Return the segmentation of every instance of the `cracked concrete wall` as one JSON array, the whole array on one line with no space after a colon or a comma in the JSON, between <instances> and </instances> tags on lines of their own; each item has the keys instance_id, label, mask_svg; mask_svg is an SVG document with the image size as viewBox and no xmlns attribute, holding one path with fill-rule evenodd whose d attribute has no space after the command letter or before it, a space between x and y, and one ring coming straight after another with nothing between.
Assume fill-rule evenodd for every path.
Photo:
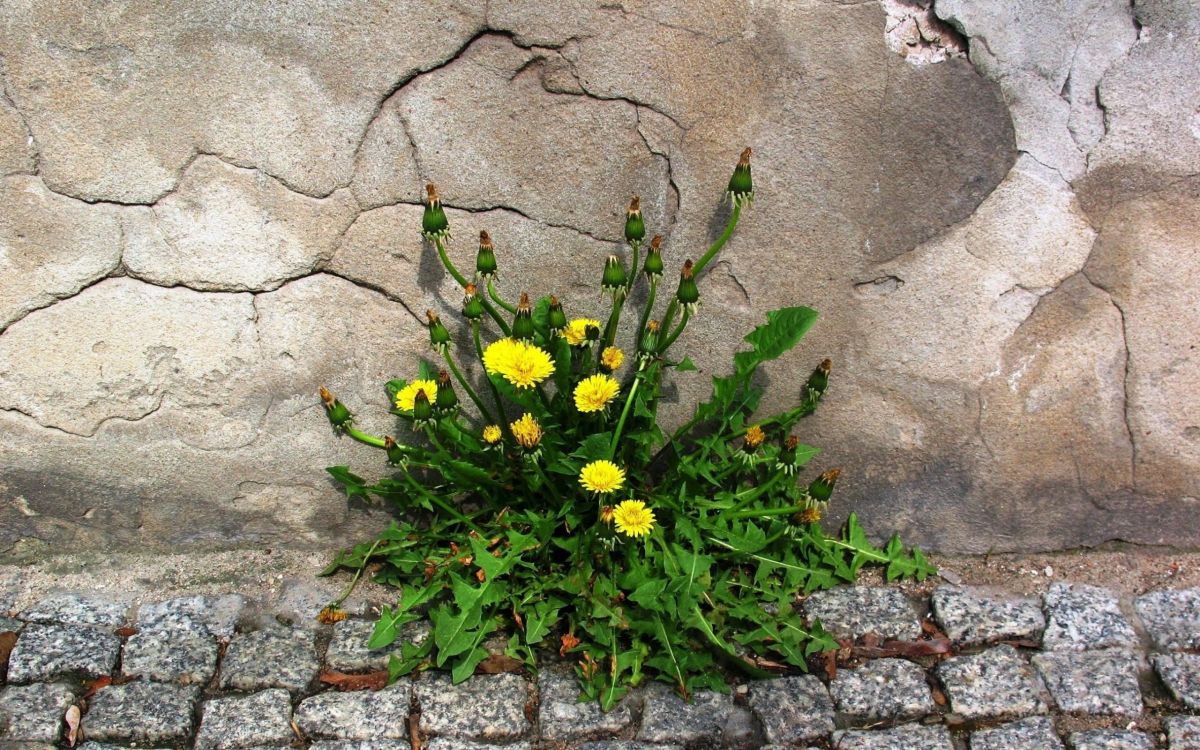
<instances>
[{"instance_id":1,"label":"cracked concrete wall","mask_svg":"<svg viewBox=\"0 0 1200 750\"><path fill-rule=\"evenodd\" d=\"M55 549L334 545L362 538L387 522L381 511L347 504L321 467L348 462L365 475L384 473L377 452L331 436L314 392L324 383L354 407L369 430L392 432L381 382L411 373L427 342L418 314L430 306L454 320L461 294L417 235L421 184L438 183L457 236L451 251L469 263L472 236L485 227L497 242L505 294L557 292L573 315L601 313L591 286L618 238L628 197L637 194L671 264L698 254L724 224L719 197L741 146L754 146L758 201L702 284L704 311L684 337L702 371L681 375L665 416L678 421L767 308L810 303L823 317L801 349L767 371L771 407L790 405L801 373L827 355L837 363L827 405L802 426L805 440L825 447L819 466L844 466L835 515L858 509L872 530L945 551L1060 549L1118 539L1147 544L1200 545L1200 382L1197 347L1200 251L1200 5L1194 0L947 0L626 2L482 0L387 4L301 0L285 4L112 2L102 5L0 0L0 556L18 557Z\"/></svg>"}]
</instances>

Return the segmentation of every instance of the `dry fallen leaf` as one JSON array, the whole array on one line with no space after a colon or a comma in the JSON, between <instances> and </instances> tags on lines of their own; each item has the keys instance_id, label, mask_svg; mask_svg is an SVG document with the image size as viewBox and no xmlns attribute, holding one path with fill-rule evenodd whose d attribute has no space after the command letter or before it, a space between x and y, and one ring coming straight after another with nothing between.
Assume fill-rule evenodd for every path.
<instances>
[{"instance_id":1,"label":"dry fallen leaf","mask_svg":"<svg viewBox=\"0 0 1200 750\"><path fill-rule=\"evenodd\" d=\"M387 670L383 670L361 674L347 674L330 670L322 672L319 676L320 681L333 686L340 691L379 690L387 685L389 674Z\"/></svg>"},{"instance_id":2,"label":"dry fallen leaf","mask_svg":"<svg viewBox=\"0 0 1200 750\"><path fill-rule=\"evenodd\" d=\"M580 640L570 633L568 633L561 636L560 656L565 656L567 652L579 645Z\"/></svg>"},{"instance_id":3,"label":"dry fallen leaf","mask_svg":"<svg viewBox=\"0 0 1200 750\"><path fill-rule=\"evenodd\" d=\"M89 682L85 682L86 690L80 700L87 701L100 690L113 684L113 677L106 675Z\"/></svg>"},{"instance_id":4,"label":"dry fallen leaf","mask_svg":"<svg viewBox=\"0 0 1200 750\"><path fill-rule=\"evenodd\" d=\"M134 627L125 626L119 628L115 631L116 635L122 638L128 638L138 633L138 629Z\"/></svg>"},{"instance_id":5,"label":"dry fallen leaf","mask_svg":"<svg viewBox=\"0 0 1200 750\"><path fill-rule=\"evenodd\" d=\"M483 674L497 674L504 673L521 672L524 667L524 663L518 659L502 654L490 654L477 665L476 669L476 673Z\"/></svg>"},{"instance_id":6,"label":"dry fallen leaf","mask_svg":"<svg viewBox=\"0 0 1200 750\"><path fill-rule=\"evenodd\" d=\"M70 705L66 712L64 718L68 728L68 732L66 740L69 747L74 747L78 739L81 739L80 726L81 713L78 705Z\"/></svg>"},{"instance_id":7,"label":"dry fallen leaf","mask_svg":"<svg viewBox=\"0 0 1200 750\"><path fill-rule=\"evenodd\" d=\"M15 646L17 639L17 633L9 631L0 632L0 675L5 674L7 670L8 661L12 650Z\"/></svg>"}]
</instances>

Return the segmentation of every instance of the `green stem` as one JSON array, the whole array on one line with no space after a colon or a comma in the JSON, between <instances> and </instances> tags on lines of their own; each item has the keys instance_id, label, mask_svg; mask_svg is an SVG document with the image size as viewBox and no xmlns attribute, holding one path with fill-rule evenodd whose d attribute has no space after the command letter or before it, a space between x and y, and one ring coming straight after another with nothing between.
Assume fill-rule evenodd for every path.
<instances>
[{"instance_id":1,"label":"green stem","mask_svg":"<svg viewBox=\"0 0 1200 750\"><path fill-rule=\"evenodd\" d=\"M353 591L357 584L363 571L368 564L375 551L384 540L378 539L372 544L364 558L362 565L357 568L351 580L340 596L328 605L333 608L339 608L342 603L346 600Z\"/></svg>"},{"instance_id":2,"label":"green stem","mask_svg":"<svg viewBox=\"0 0 1200 750\"><path fill-rule=\"evenodd\" d=\"M504 431L509 432L509 426L502 398L498 390L487 374L485 369L485 375L489 388L493 394L500 420L498 425ZM483 366L483 352L480 335L480 326L478 320L472 320L471 325L474 344L479 358L481 367Z\"/></svg>"},{"instance_id":3,"label":"green stem","mask_svg":"<svg viewBox=\"0 0 1200 750\"><path fill-rule=\"evenodd\" d=\"M495 290L494 286L490 278L487 284L487 290L489 295L498 305L509 313L515 315L517 310L515 306L504 301Z\"/></svg>"},{"instance_id":4,"label":"green stem","mask_svg":"<svg viewBox=\"0 0 1200 750\"><path fill-rule=\"evenodd\" d=\"M486 420L493 421L491 414L484 405L476 392L470 384L465 378L458 367L450 356L448 348L443 350L443 357L452 373L461 386Z\"/></svg>"},{"instance_id":5,"label":"green stem","mask_svg":"<svg viewBox=\"0 0 1200 750\"><path fill-rule=\"evenodd\" d=\"M615 451L633 402L633 400L640 384L641 378L635 377L633 381L619 420L613 434L608 451L609 460L615 455Z\"/></svg>"},{"instance_id":6,"label":"green stem","mask_svg":"<svg viewBox=\"0 0 1200 750\"><path fill-rule=\"evenodd\" d=\"M646 330L656 299L657 288L659 276L651 276L649 282L649 291L647 301L639 321L634 347L635 352L640 349L641 344L645 337Z\"/></svg>"},{"instance_id":7,"label":"green stem","mask_svg":"<svg viewBox=\"0 0 1200 750\"><path fill-rule=\"evenodd\" d=\"M349 436L358 441L371 446L381 448L385 448L385 442L383 438L377 437L361 431L348 424L344 424L341 429Z\"/></svg>"},{"instance_id":8,"label":"green stem","mask_svg":"<svg viewBox=\"0 0 1200 750\"><path fill-rule=\"evenodd\" d=\"M603 349L609 346L613 345L621 313L627 294L623 291L614 292L613 307L603 335L602 342L596 346L596 352L597 360L602 353Z\"/></svg>"},{"instance_id":9,"label":"green stem","mask_svg":"<svg viewBox=\"0 0 1200 750\"><path fill-rule=\"evenodd\" d=\"M487 536L485 531L479 527L470 519L439 496L428 491L407 473L400 473L417 493L429 499L432 503L463 524L483 537Z\"/></svg>"},{"instance_id":10,"label":"green stem","mask_svg":"<svg viewBox=\"0 0 1200 750\"><path fill-rule=\"evenodd\" d=\"M780 472L774 475L764 483L755 485L735 494L734 499L740 501L729 510L732 511L737 511L774 487L774 486L784 474Z\"/></svg>"},{"instance_id":11,"label":"green stem","mask_svg":"<svg viewBox=\"0 0 1200 750\"><path fill-rule=\"evenodd\" d=\"M670 335L658 348L658 353L663 356L669 348L675 341L683 331L690 319L690 313L685 309L679 325L676 328Z\"/></svg>"},{"instance_id":12,"label":"green stem","mask_svg":"<svg viewBox=\"0 0 1200 750\"><path fill-rule=\"evenodd\" d=\"M627 295L632 289L632 287L638 275L638 265L640 258L640 243L632 246L632 262L627 279L626 286Z\"/></svg>"},{"instance_id":13,"label":"green stem","mask_svg":"<svg viewBox=\"0 0 1200 750\"><path fill-rule=\"evenodd\" d=\"M532 462L536 473L540 478L544 487L548 489L556 505L561 507L562 503L562 499L554 485L545 474L539 463Z\"/></svg>"},{"instance_id":14,"label":"green stem","mask_svg":"<svg viewBox=\"0 0 1200 750\"><path fill-rule=\"evenodd\" d=\"M724 231L709 249L693 267L694 276L698 277L705 267L729 239L731 237L740 217L741 207L741 203L735 203Z\"/></svg>"},{"instance_id":15,"label":"green stem","mask_svg":"<svg viewBox=\"0 0 1200 750\"><path fill-rule=\"evenodd\" d=\"M779 508L767 509L751 509L735 511L730 511L722 514L722 517L729 519L734 519L756 517L764 517L784 515L791 515L804 510L806 506L798 505Z\"/></svg>"},{"instance_id":16,"label":"green stem","mask_svg":"<svg viewBox=\"0 0 1200 750\"><path fill-rule=\"evenodd\" d=\"M449 257L444 244L440 238L435 238L433 241L437 252L443 265L459 285L465 288L468 281L453 264ZM511 334L507 324L485 297L480 297L480 301L485 309L497 324L506 337Z\"/></svg>"}]
</instances>

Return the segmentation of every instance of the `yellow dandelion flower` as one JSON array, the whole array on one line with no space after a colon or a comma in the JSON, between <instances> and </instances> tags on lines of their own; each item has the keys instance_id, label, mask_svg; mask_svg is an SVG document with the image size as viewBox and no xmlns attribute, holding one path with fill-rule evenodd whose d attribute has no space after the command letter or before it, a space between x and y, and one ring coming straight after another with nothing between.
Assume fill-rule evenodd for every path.
<instances>
[{"instance_id":1,"label":"yellow dandelion flower","mask_svg":"<svg viewBox=\"0 0 1200 750\"><path fill-rule=\"evenodd\" d=\"M435 380L416 379L397 392L395 399L396 408L406 411L413 411L417 391L423 391L431 403L436 400L438 386Z\"/></svg>"},{"instance_id":2,"label":"yellow dandelion flower","mask_svg":"<svg viewBox=\"0 0 1200 750\"><path fill-rule=\"evenodd\" d=\"M744 439L746 447L753 449L758 447L764 442L765 434L760 425L754 425L747 429Z\"/></svg>"},{"instance_id":3,"label":"yellow dandelion flower","mask_svg":"<svg viewBox=\"0 0 1200 750\"><path fill-rule=\"evenodd\" d=\"M606 525L612 524L614 517L614 507L609 505L605 505L601 507L599 515L599 520Z\"/></svg>"},{"instance_id":4,"label":"yellow dandelion flower","mask_svg":"<svg viewBox=\"0 0 1200 750\"><path fill-rule=\"evenodd\" d=\"M511 423L510 428L516 441L524 448L528 450L533 450L537 448L543 435L543 430L535 418L529 413L525 413L522 417Z\"/></svg>"},{"instance_id":5,"label":"yellow dandelion flower","mask_svg":"<svg viewBox=\"0 0 1200 750\"><path fill-rule=\"evenodd\" d=\"M502 435L501 428L497 425L488 425L483 428L482 434L482 438L484 442L490 445L498 443L501 439Z\"/></svg>"},{"instance_id":6,"label":"yellow dandelion flower","mask_svg":"<svg viewBox=\"0 0 1200 750\"><path fill-rule=\"evenodd\" d=\"M618 369L622 366L624 359L623 351L617 347L610 346L605 348L601 354L601 365L610 372Z\"/></svg>"},{"instance_id":7,"label":"yellow dandelion flower","mask_svg":"<svg viewBox=\"0 0 1200 750\"><path fill-rule=\"evenodd\" d=\"M587 343L587 328L592 327L601 328L601 324L599 320L587 318L578 318L570 321L563 333L569 344L573 346L579 346Z\"/></svg>"},{"instance_id":8,"label":"yellow dandelion flower","mask_svg":"<svg viewBox=\"0 0 1200 750\"><path fill-rule=\"evenodd\" d=\"M596 460L584 466L580 473L580 483L589 491L599 493L611 493L622 487L625 479L625 471L609 460Z\"/></svg>"},{"instance_id":9,"label":"yellow dandelion flower","mask_svg":"<svg viewBox=\"0 0 1200 750\"><path fill-rule=\"evenodd\" d=\"M654 512L645 506L645 502L638 500L626 500L617 505L613 512L616 527L619 532L631 537L647 536L655 524Z\"/></svg>"},{"instance_id":10,"label":"yellow dandelion flower","mask_svg":"<svg viewBox=\"0 0 1200 750\"><path fill-rule=\"evenodd\" d=\"M484 351L483 362L488 373L500 375L517 388L528 388L545 380L554 372L554 364L549 354L540 348L525 342L506 338L493 343Z\"/></svg>"},{"instance_id":11,"label":"yellow dandelion flower","mask_svg":"<svg viewBox=\"0 0 1200 750\"><path fill-rule=\"evenodd\" d=\"M820 521L822 517L820 509L816 507L810 507L801 511L794 516L794 520L798 523L804 524L811 523L815 523Z\"/></svg>"},{"instance_id":12,"label":"yellow dandelion flower","mask_svg":"<svg viewBox=\"0 0 1200 750\"><path fill-rule=\"evenodd\" d=\"M597 412L603 410L619 391L619 384L612 377L602 374L597 374L582 380L576 387L574 391L574 399L576 407L580 412L585 413Z\"/></svg>"}]
</instances>

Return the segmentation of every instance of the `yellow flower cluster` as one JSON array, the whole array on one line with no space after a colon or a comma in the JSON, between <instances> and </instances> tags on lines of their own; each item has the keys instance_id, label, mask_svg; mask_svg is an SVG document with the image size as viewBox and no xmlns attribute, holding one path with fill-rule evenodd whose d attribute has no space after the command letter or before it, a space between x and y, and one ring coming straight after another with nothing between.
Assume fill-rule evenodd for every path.
<instances>
[{"instance_id":1,"label":"yellow flower cluster","mask_svg":"<svg viewBox=\"0 0 1200 750\"><path fill-rule=\"evenodd\" d=\"M535 418L529 413L525 413L522 417L510 424L510 428L514 438L522 447L528 450L536 450L543 435L543 430Z\"/></svg>"},{"instance_id":2,"label":"yellow flower cluster","mask_svg":"<svg viewBox=\"0 0 1200 750\"><path fill-rule=\"evenodd\" d=\"M483 355L483 364L488 373L500 375L517 388L528 388L542 382L554 372L554 364L549 354L540 348L523 341L506 338L497 341L488 346Z\"/></svg>"},{"instance_id":3,"label":"yellow flower cluster","mask_svg":"<svg viewBox=\"0 0 1200 750\"><path fill-rule=\"evenodd\" d=\"M602 374L597 374L582 380L576 387L574 391L574 401L577 409L582 413L601 412L619 391L619 384L612 377Z\"/></svg>"},{"instance_id":4,"label":"yellow flower cluster","mask_svg":"<svg viewBox=\"0 0 1200 750\"><path fill-rule=\"evenodd\" d=\"M432 403L436 400L438 386L436 380L428 380L418 379L413 381L396 393L395 400L396 408L405 411L413 411L417 391L423 391L428 400Z\"/></svg>"},{"instance_id":5,"label":"yellow flower cluster","mask_svg":"<svg viewBox=\"0 0 1200 750\"><path fill-rule=\"evenodd\" d=\"M624 355L622 350L614 346L608 346L602 351L600 361L602 366L610 372L614 371L620 368L624 360Z\"/></svg>"},{"instance_id":6,"label":"yellow flower cluster","mask_svg":"<svg viewBox=\"0 0 1200 750\"><path fill-rule=\"evenodd\" d=\"M579 480L583 487L591 492L600 493L610 493L619 489L623 486L625 478L625 471L609 460L595 460L584 466L581 471Z\"/></svg>"},{"instance_id":7,"label":"yellow flower cluster","mask_svg":"<svg viewBox=\"0 0 1200 750\"><path fill-rule=\"evenodd\" d=\"M645 502L638 500L626 500L617 505L612 511L617 531L632 537L647 536L655 524L654 512L645 506Z\"/></svg>"},{"instance_id":8,"label":"yellow flower cluster","mask_svg":"<svg viewBox=\"0 0 1200 750\"><path fill-rule=\"evenodd\" d=\"M502 435L501 429L498 425L490 424L483 428L482 434L482 438L485 443L491 445L498 443L501 439Z\"/></svg>"}]
</instances>

